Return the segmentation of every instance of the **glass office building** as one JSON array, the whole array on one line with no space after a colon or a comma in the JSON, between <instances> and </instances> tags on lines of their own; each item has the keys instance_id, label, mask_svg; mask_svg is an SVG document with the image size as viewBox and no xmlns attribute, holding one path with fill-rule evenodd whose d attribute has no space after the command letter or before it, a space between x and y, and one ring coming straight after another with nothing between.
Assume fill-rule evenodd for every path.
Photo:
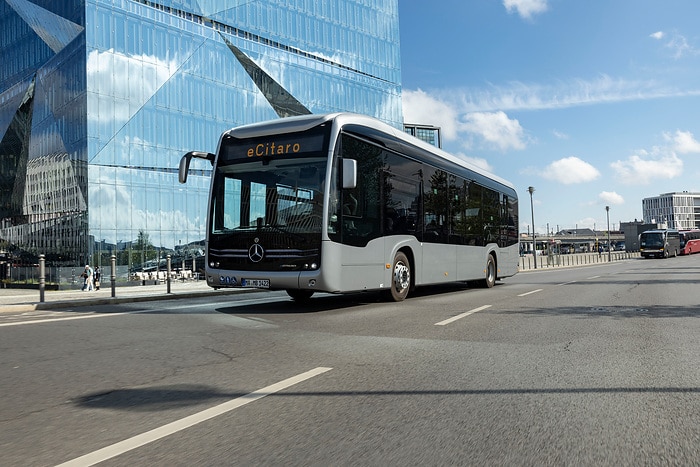
<instances>
[{"instance_id":1,"label":"glass office building","mask_svg":"<svg viewBox=\"0 0 700 467\"><path fill-rule=\"evenodd\" d=\"M182 154L191 150L214 152L221 132L237 125L298 114L349 111L372 115L401 129L400 70L398 0L112 0L1 0L0 9L0 248L30 259L41 253L56 264L107 263L108 255L115 253L120 264L139 265L165 253L194 255L204 239L210 168L206 161L194 160L187 185L177 183L177 167Z\"/></svg>"}]
</instances>

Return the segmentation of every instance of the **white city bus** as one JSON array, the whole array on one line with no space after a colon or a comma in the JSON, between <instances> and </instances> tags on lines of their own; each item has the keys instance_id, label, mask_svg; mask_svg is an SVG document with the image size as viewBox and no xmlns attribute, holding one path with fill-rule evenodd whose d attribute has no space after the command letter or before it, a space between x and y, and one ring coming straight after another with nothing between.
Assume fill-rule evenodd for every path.
<instances>
[{"instance_id":1,"label":"white city bus","mask_svg":"<svg viewBox=\"0 0 700 467\"><path fill-rule=\"evenodd\" d=\"M473 281L490 288L497 280L517 273L519 250L517 193L511 184L371 117L340 113L286 118L239 127L222 133L216 153L188 152L180 162L180 182L185 184L192 157L208 159L213 165L206 244L206 281L212 288L245 287L284 290L296 301L306 300L315 292L346 293L386 289L394 301L401 301L417 286L456 281Z\"/></svg>"}]
</instances>

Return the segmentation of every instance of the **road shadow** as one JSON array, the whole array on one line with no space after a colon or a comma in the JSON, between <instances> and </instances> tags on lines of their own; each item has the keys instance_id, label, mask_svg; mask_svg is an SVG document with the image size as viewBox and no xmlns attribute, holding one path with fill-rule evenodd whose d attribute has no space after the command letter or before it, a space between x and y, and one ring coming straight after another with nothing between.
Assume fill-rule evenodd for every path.
<instances>
[{"instance_id":1,"label":"road shadow","mask_svg":"<svg viewBox=\"0 0 700 467\"><path fill-rule=\"evenodd\" d=\"M525 315L547 317L558 316L584 318L608 318L613 319L636 318L700 318L700 305L687 307L675 306L613 306L599 305L601 306L582 306L560 307L543 309L539 308L529 308L525 307L511 310L502 310L494 312L500 314Z\"/></svg>"},{"instance_id":2,"label":"road shadow","mask_svg":"<svg viewBox=\"0 0 700 467\"><path fill-rule=\"evenodd\" d=\"M156 412L192 406L207 402L222 402L259 393L222 391L212 387L203 385L174 385L148 388L127 388L84 395L74 401L76 406L89 409L103 409L146 412ZM427 390L399 389L393 390L312 391L286 391L266 394L267 397L360 397L375 396L379 397L394 396L399 397L422 396L450 397L459 396L559 395L596 394L700 394L700 387L670 387L625 387L519 388L502 388Z\"/></svg>"},{"instance_id":3,"label":"road shadow","mask_svg":"<svg viewBox=\"0 0 700 467\"><path fill-rule=\"evenodd\" d=\"M272 314L315 313L343 309L347 309L379 303L393 303L387 291L370 291L357 293L339 294L316 294L309 299L301 302L296 302L285 296L277 296L269 301L264 303L224 306L216 307L215 311L226 314ZM418 287L408 295L407 301L433 296L467 292L476 288L461 282Z\"/></svg>"}]
</instances>

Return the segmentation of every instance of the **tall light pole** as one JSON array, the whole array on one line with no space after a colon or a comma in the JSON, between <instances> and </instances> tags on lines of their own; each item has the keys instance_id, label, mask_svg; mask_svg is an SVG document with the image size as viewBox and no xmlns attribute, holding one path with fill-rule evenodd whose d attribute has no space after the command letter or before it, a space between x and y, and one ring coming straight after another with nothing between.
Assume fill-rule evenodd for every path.
<instances>
[{"instance_id":1,"label":"tall light pole","mask_svg":"<svg viewBox=\"0 0 700 467\"><path fill-rule=\"evenodd\" d=\"M533 195L535 188L529 185L528 190L531 200L531 209L532 221L533 233L532 231L533 246L534 268L537 269L537 259L536 240L535 231L534 212L533 199Z\"/></svg>"},{"instance_id":2,"label":"tall light pole","mask_svg":"<svg viewBox=\"0 0 700 467\"><path fill-rule=\"evenodd\" d=\"M607 233L608 253L608 260L610 263L611 259L611 253L610 232L609 213L610 207L606 205L605 210L606 208L607 226Z\"/></svg>"}]
</instances>

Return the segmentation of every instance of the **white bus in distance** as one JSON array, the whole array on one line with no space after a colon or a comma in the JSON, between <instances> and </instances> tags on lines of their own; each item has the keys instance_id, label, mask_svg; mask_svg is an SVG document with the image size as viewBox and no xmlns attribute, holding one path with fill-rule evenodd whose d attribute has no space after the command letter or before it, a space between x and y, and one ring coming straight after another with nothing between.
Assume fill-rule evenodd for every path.
<instances>
[{"instance_id":1,"label":"white bus in distance","mask_svg":"<svg viewBox=\"0 0 700 467\"><path fill-rule=\"evenodd\" d=\"M510 183L384 123L370 117L345 113L284 118L235 128L222 133L216 153L188 152L180 162L179 179L186 183L191 158L205 158L213 164L206 241L206 281L212 288L249 287L286 291L297 302L310 298L314 292L347 293L384 289L394 301L402 301L414 287L457 281L473 281L490 288L497 280L514 275L518 269L519 246L517 193Z\"/></svg>"}]
</instances>

